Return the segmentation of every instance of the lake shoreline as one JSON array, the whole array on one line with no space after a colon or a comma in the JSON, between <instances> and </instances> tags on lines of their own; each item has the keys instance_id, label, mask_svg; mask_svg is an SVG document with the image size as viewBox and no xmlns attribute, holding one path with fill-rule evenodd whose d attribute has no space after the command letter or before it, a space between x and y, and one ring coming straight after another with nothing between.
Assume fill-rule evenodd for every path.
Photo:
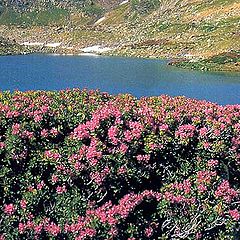
<instances>
[{"instance_id":1,"label":"lake shoreline","mask_svg":"<svg viewBox=\"0 0 240 240\"><path fill-rule=\"evenodd\" d=\"M122 44L87 44L78 46L65 44L61 41L32 41L28 40L20 42L21 41L13 41L4 38L0 40L0 56L7 55L12 55L43 54L53 54L65 56L92 55L90 56L112 56L132 58L151 59L160 59L167 60L169 65L184 69L193 70L215 72L240 72L240 51L234 50L236 51L230 50L228 52L216 55L209 58L205 58L191 54L180 55L172 54L149 53L146 49L129 44L126 45Z\"/></svg>"},{"instance_id":2,"label":"lake shoreline","mask_svg":"<svg viewBox=\"0 0 240 240\"><path fill-rule=\"evenodd\" d=\"M61 42L32 42L26 41L28 42L16 43L18 42L13 43L5 49L0 50L0 56L16 55L39 54L53 54L65 56L77 56L81 55L104 56L112 56L132 58L149 59L154 59L167 60L169 65L184 69L190 70L194 70L208 72L233 72L240 73L240 51L231 52L224 53L220 55L216 55L209 59L203 59L199 57L193 55L189 56L178 56L172 55L168 56L164 55L150 55L145 51L137 48L135 51L126 51L124 46L102 45L89 45L79 48L71 46L66 46ZM225 60L223 62L218 60L219 56ZM215 63L210 60L215 57L217 60ZM228 62L226 62L226 57L228 58Z\"/></svg>"},{"instance_id":3,"label":"lake shoreline","mask_svg":"<svg viewBox=\"0 0 240 240\"><path fill-rule=\"evenodd\" d=\"M162 94L166 94L172 96L185 96L190 98L203 99L221 104L239 104L240 78L240 73L230 72L212 72L192 71L185 69L178 68L174 66L169 66L167 60L153 59L130 58L114 56L96 55L98 56L88 55L82 56L77 55L67 56L52 54L44 54L40 53L36 54L0 57L1 85L0 89L13 91L17 89L21 91L32 90L47 90L51 91L69 88L76 88L99 89L111 94L128 93L137 97L148 96L157 96ZM226 92L231 93L226 95Z\"/></svg>"},{"instance_id":4,"label":"lake shoreline","mask_svg":"<svg viewBox=\"0 0 240 240\"><path fill-rule=\"evenodd\" d=\"M0 57L3 56L8 56L27 55L38 54L62 56L94 56L98 57L102 56L117 57L131 58L155 60L165 60L168 62L167 65L178 68L183 69L194 71L210 72L235 73L240 73L240 67L235 69L227 69L223 68L220 64L213 67L210 67L206 65L208 64L197 66L201 62L199 61L194 61L187 59L181 58L177 58L173 56L169 58L162 56L149 56L127 55L115 53L113 55L111 51L107 52L98 53L96 52L66 52L60 51L63 49L58 49L46 48L39 50L41 49L28 48L29 51L25 51L16 53L13 52L8 54L1 54L1 51L0 53ZM239 65L236 66L240 66L240 63Z\"/></svg>"}]
</instances>

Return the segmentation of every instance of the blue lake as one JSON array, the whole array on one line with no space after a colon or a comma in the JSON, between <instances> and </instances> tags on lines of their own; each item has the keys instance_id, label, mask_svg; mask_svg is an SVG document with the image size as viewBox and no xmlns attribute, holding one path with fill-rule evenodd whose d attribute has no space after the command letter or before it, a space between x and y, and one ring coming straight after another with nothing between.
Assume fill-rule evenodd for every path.
<instances>
[{"instance_id":1,"label":"blue lake","mask_svg":"<svg viewBox=\"0 0 240 240\"><path fill-rule=\"evenodd\" d=\"M193 98L207 100L221 104L240 104L240 73L208 72L189 71L176 68L167 65L167 61L161 60L153 60L130 58L94 56L65 56L43 55L27 55L23 56L6 56L0 57L0 90L8 90L12 91L17 89L22 91L31 90L57 90L69 88L78 88L99 89L102 91L106 91L112 94L125 93L130 93L137 97L146 96L154 96L164 94L172 96L182 95Z\"/></svg>"}]
</instances>

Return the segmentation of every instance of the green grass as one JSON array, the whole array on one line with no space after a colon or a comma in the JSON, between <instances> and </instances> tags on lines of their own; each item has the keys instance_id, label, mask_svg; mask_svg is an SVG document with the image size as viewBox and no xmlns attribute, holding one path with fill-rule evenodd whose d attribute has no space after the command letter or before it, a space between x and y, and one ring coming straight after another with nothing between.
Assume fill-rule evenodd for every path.
<instances>
[{"instance_id":1,"label":"green grass","mask_svg":"<svg viewBox=\"0 0 240 240\"><path fill-rule=\"evenodd\" d=\"M198 11L202 11L206 10L211 7L215 7L226 6L236 2L236 0L210 0L212 1L207 0L206 1L196 6L196 10Z\"/></svg>"},{"instance_id":2,"label":"green grass","mask_svg":"<svg viewBox=\"0 0 240 240\"><path fill-rule=\"evenodd\" d=\"M173 62L172 65L173 65L184 68L198 70L219 71L230 71L228 70L235 71L239 71L240 69L240 50L236 50L228 52L227 52L213 56L207 59L199 60L195 62L186 60L182 61Z\"/></svg>"},{"instance_id":3,"label":"green grass","mask_svg":"<svg viewBox=\"0 0 240 240\"><path fill-rule=\"evenodd\" d=\"M56 24L61 25L67 22L68 16L69 18L69 14L68 10L60 8L54 7L53 7L48 10L34 10L30 12L26 12L20 13L10 9L5 10L0 16L0 24L9 25L14 25L26 27L33 26L31 25L37 26L54 25Z\"/></svg>"},{"instance_id":4,"label":"green grass","mask_svg":"<svg viewBox=\"0 0 240 240\"><path fill-rule=\"evenodd\" d=\"M232 51L232 52L220 54L212 57L210 59L206 60L206 63L213 63L220 64L233 63L240 62L240 51Z\"/></svg>"}]
</instances>

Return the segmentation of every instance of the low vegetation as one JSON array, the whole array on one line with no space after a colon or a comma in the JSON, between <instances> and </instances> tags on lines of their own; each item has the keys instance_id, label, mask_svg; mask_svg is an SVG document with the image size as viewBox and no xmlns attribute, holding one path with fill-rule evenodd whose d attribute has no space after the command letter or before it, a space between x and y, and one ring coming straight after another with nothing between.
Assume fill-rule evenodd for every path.
<instances>
[{"instance_id":1,"label":"low vegetation","mask_svg":"<svg viewBox=\"0 0 240 240\"><path fill-rule=\"evenodd\" d=\"M240 239L239 227L240 213L240 105L220 106L212 103L179 97L172 98L168 96L153 97L137 99L129 95L112 96L105 93L75 89L55 92L36 91L7 93L0 93L0 142L1 212L0 239L108 239Z\"/></svg>"},{"instance_id":2,"label":"low vegetation","mask_svg":"<svg viewBox=\"0 0 240 240\"><path fill-rule=\"evenodd\" d=\"M0 55L8 55L19 54L23 54L30 53L30 50L20 45L15 42L8 39L3 39L5 38L0 37Z\"/></svg>"},{"instance_id":3,"label":"low vegetation","mask_svg":"<svg viewBox=\"0 0 240 240\"><path fill-rule=\"evenodd\" d=\"M180 67L185 68L196 70L202 70L207 71L211 70L218 71L239 71L240 61L240 51L232 51L230 52L224 53L210 57L211 58L200 60L195 61L187 60L178 60L170 62L169 64L172 65Z\"/></svg>"}]
</instances>

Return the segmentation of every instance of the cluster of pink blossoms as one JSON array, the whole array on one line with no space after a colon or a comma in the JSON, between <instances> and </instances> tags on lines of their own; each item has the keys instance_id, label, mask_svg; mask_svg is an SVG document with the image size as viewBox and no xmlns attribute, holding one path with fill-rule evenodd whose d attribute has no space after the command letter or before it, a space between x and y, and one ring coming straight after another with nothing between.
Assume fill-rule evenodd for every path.
<instances>
[{"instance_id":1,"label":"cluster of pink blossoms","mask_svg":"<svg viewBox=\"0 0 240 240\"><path fill-rule=\"evenodd\" d=\"M31 176L25 183L19 183L17 178L10 182L15 187L22 184L19 197L14 193L4 192L6 199L3 206L4 220L16 219L12 226L19 222L18 237L25 233L40 236L44 232L52 237L59 237L63 234L79 240L97 238L100 230L106 239L118 238L119 225L128 221L132 213L136 216L140 216L138 209L143 201L151 199L157 200L158 208L154 214L160 214L170 222L174 220L174 212L179 206L183 210L179 218L180 223L176 232L181 230L181 216L187 221L199 206L204 212L208 206L210 211L218 213L218 217L233 227L240 216L238 202L239 197L238 170L240 163L240 105L230 106L221 106L203 101L192 100L181 97L172 98L167 96L144 98L137 100L130 95L113 97L107 94L75 90L69 90L56 93L17 93L12 97L11 104L0 103L1 124L5 126L1 129L0 144L0 157L4 156L7 172L21 174L37 172L35 177ZM152 238L157 231L157 223L152 223L147 216L143 225L135 226L146 238ZM53 209L43 203L42 213L36 206L37 202L45 202L46 194L52 194ZM192 234L198 239L202 238L201 230L212 222L206 218L200 227ZM68 202L75 197L75 192L80 201L76 205L75 210L57 201ZM229 180L223 180L221 172L224 165L230 170ZM65 221L55 214L56 211L66 211L69 215ZM31 209L39 211L34 218L27 215ZM36 157L44 160L44 164L33 162ZM44 219L44 210L50 214L50 219ZM94 202L85 208L83 202ZM17 201L10 200L17 196ZM9 237L14 226L7 235ZM108 199L115 199L114 203ZM128 240L138 239L133 237Z\"/></svg>"},{"instance_id":2,"label":"cluster of pink blossoms","mask_svg":"<svg viewBox=\"0 0 240 240\"><path fill-rule=\"evenodd\" d=\"M16 210L14 205L11 203L9 204L5 204L4 207L4 212L8 215L12 215L15 211Z\"/></svg>"},{"instance_id":3,"label":"cluster of pink blossoms","mask_svg":"<svg viewBox=\"0 0 240 240\"><path fill-rule=\"evenodd\" d=\"M188 124L184 125L179 126L179 127L176 132L176 134L175 132L176 136L181 138L182 139L192 138L194 135L196 128L195 126Z\"/></svg>"},{"instance_id":4,"label":"cluster of pink blossoms","mask_svg":"<svg viewBox=\"0 0 240 240\"><path fill-rule=\"evenodd\" d=\"M53 236L57 236L62 231L60 226L59 226L53 222L50 222L50 220L46 218L41 222L37 224L33 222L32 216L29 216L29 220L25 223L20 222L18 226L18 231L22 234L27 231L30 230L32 230L35 234L35 235L38 240L38 236L42 233L40 232L45 231L47 232L51 235Z\"/></svg>"},{"instance_id":5,"label":"cluster of pink blossoms","mask_svg":"<svg viewBox=\"0 0 240 240\"><path fill-rule=\"evenodd\" d=\"M48 151L45 151L45 156L50 159L57 160L59 160L61 157L62 156L58 153L50 150L46 150Z\"/></svg>"},{"instance_id":6,"label":"cluster of pink blossoms","mask_svg":"<svg viewBox=\"0 0 240 240\"><path fill-rule=\"evenodd\" d=\"M239 221L240 219L240 214L238 210L236 209L232 210L229 210L229 213L232 218L236 221Z\"/></svg>"},{"instance_id":7,"label":"cluster of pink blossoms","mask_svg":"<svg viewBox=\"0 0 240 240\"><path fill-rule=\"evenodd\" d=\"M215 192L215 196L218 198L222 198L227 202L231 202L231 200L238 196L238 192L232 188L230 186L229 182L226 180L224 180L218 187L216 191Z\"/></svg>"}]
</instances>

